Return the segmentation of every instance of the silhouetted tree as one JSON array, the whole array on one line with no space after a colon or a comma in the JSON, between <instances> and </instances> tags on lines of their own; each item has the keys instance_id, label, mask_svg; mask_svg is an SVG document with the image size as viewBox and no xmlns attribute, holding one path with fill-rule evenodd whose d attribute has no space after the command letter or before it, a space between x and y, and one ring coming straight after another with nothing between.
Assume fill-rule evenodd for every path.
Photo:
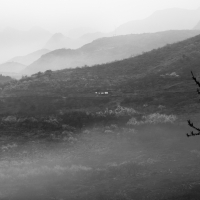
<instances>
[{"instance_id":1,"label":"silhouetted tree","mask_svg":"<svg viewBox=\"0 0 200 200\"><path fill-rule=\"evenodd\" d=\"M185 134L188 136L187 137L200 135L200 128L196 127L189 119L188 121L188 125L196 131L198 132L194 132L192 131L188 134L189 133ZM191 72L193 81L194 80L198 87L197 89L197 93L200 94L200 83L194 75L192 71Z\"/></svg>"}]
</instances>

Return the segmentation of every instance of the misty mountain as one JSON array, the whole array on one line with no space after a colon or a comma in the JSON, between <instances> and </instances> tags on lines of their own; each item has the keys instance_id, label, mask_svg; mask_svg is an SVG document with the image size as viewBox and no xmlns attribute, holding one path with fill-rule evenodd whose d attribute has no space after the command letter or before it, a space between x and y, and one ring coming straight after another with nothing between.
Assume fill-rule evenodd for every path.
<instances>
[{"instance_id":1,"label":"misty mountain","mask_svg":"<svg viewBox=\"0 0 200 200\"><path fill-rule=\"evenodd\" d=\"M104 37L108 37L113 36L113 35L109 33L95 32L93 33L88 33L83 35L78 39L80 39L88 43L92 42L94 40Z\"/></svg>"},{"instance_id":2,"label":"misty mountain","mask_svg":"<svg viewBox=\"0 0 200 200\"><path fill-rule=\"evenodd\" d=\"M102 37L107 37L111 36L111 34L107 34L99 32L94 32L96 33L89 33L85 34L78 38L71 38L67 37L61 33L57 33L52 36L45 45L44 48L50 49L53 50L64 48L69 49L74 49L79 48L84 45L88 43L92 42L92 41Z\"/></svg>"},{"instance_id":3,"label":"misty mountain","mask_svg":"<svg viewBox=\"0 0 200 200\"><path fill-rule=\"evenodd\" d=\"M16 73L20 72L20 71L25 69L26 67L27 66L20 63L14 62L7 62L0 65L0 73L7 72L12 73Z\"/></svg>"},{"instance_id":4,"label":"misty mountain","mask_svg":"<svg viewBox=\"0 0 200 200\"><path fill-rule=\"evenodd\" d=\"M0 62L4 62L12 57L14 57L19 54L24 55L32 52L42 48L46 42L47 42L51 35L52 34L47 31L37 27L35 27L27 31L23 31L11 28L7 28L0 32L0 53L1 55Z\"/></svg>"},{"instance_id":5,"label":"misty mountain","mask_svg":"<svg viewBox=\"0 0 200 200\"><path fill-rule=\"evenodd\" d=\"M154 107L161 105L167 106L169 114L171 111L182 112L195 110L195 106L199 103L197 99L197 95L195 91L195 84L191 77L190 70L199 75L200 71L199 65L200 61L200 35L183 41L150 51L138 56L106 64L98 65L91 67L87 67L72 69L66 69L53 72L49 71L43 73L39 73L14 83L2 91L1 95L15 95L19 96L36 95L67 96L73 96L86 97L88 94L88 97L95 96L95 91L111 91L112 96L116 94L121 98L122 104L130 104L140 106L142 106L146 103Z\"/></svg>"},{"instance_id":6,"label":"misty mountain","mask_svg":"<svg viewBox=\"0 0 200 200\"><path fill-rule=\"evenodd\" d=\"M48 49L54 50L57 49L64 48L69 45L70 40L71 39L65 36L61 33L57 33L53 35L47 42L44 47Z\"/></svg>"},{"instance_id":7,"label":"misty mountain","mask_svg":"<svg viewBox=\"0 0 200 200\"><path fill-rule=\"evenodd\" d=\"M20 63L24 65L29 65L38 59L43 55L49 52L49 50L47 49L43 49L39 50L24 56L18 56L13 58L8 61L9 62L15 62Z\"/></svg>"},{"instance_id":8,"label":"misty mountain","mask_svg":"<svg viewBox=\"0 0 200 200\"><path fill-rule=\"evenodd\" d=\"M125 23L118 27L114 32L118 35L136 33L146 33L162 31L171 30L178 30L193 29L193 27L197 24L200 19L200 8L199 8L195 10L191 10L176 8L161 10L157 11L147 18L140 20L136 20Z\"/></svg>"},{"instance_id":9,"label":"misty mountain","mask_svg":"<svg viewBox=\"0 0 200 200\"><path fill-rule=\"evenodd\" d=\"M71 38L76 38L76 39L81 37L83 35L97 32L97 30L91 27L77 27L79 28L75 28L68 31L67 36Z\"/></svg>"},{"instance_id":10,"label":"misty mountain","mask_svg":"<svg viewBox=\"0 0 200 200\"><path fill-rule=\"evenodd\" d=\"M196 30L200 30L200 20L198 23L194 28Z\"/></svg>"},{"instance_id":11,"label":"misty mountain","mask_svg":"<svg viewBox=\"0 0 200 200\"><path fill-rule=\"evenodd\" d=\"M191 77L191 70L196 74L200 74L199 62L200 64L200 35L194 37L174 44L170 44L158 49L150 51L138 56L106 64L98 65L91 67L87 67L72 69L65 69L53 72L49 71L43 73L39 73L27 78L21 80L5 88L0 95L12 95L23 96L32 95L41 96L50 95L52 96L87 97L95 96L95 91L110 91L116 100L116 95L121 97L122 105L129 105L127 104L142 106L147 103L153 107L158 107L159 105L163 105L167 107L167 112L190 112L195 111L198 100L195 90L195 84ZM88 101L92 99L89 97Z\"/></svg>"},{"instance_id":12,"label":"misty mountain","mask_svg":"<svg viewBox=\"0 0 200 200\"><path fill-rule=\"evenodd\" d=\"M45 48L52 50L53 50L64 48L68 48L66 49L70 48L71 49L78 48L87 43L87 41L84 41L80 39L75 39L64 36L62 33L57 33L53 35L47 42L44 47Z\"/></svg>"},{"instance_id":13,"label":"misty mountain","mask_svg":"<svg viewBox=\"0 0 200 200\"><path fill-rule=\"evenodd\" d=\"M35 73L39 71L45 71L49 69L54 70L68 68L80 67L86 65L90 66L95 64L99 64L123 59L140 54L143 52L149 51L156 48L162 47L165 45L169 44L189 38L194 36L200 34L200 30L184 30L182 31L170 31L154 33L144 34L136 34L121 36L111 37L98 39L75 50L65 49L60 49L49 53L44 55L39 59L30 65L22 72L25 74L30 74Z\"/></svg>"}]
</instances>

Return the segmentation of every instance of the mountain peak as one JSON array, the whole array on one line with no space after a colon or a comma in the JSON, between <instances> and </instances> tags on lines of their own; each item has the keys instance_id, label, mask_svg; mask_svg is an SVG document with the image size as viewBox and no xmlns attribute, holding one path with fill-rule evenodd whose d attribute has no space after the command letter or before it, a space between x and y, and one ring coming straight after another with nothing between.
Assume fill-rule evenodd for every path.
<instances>
[{"instance_id":1,"label":"mountain peak","mask_svg":"<svg viewBox=\"0 0 200 200\"><path fill-rule=\"evenodd\" d=\"M65 36L61 33L56 33L49 39L44 47L45 48L52 50L58 49L65 48L70 40L71 39Z\"/></svg>"},{"instance_id":2,"label":"mountain peak","mask_svg":"<svg viewBox=\"0 0 200 200\"><path fill-rule=\"evenodd\" d=\"M51 37L56 39L57 38L61 39L59 38L65 38L65 36L61 33L56 33Z\"/></svg>"}]
</instances>

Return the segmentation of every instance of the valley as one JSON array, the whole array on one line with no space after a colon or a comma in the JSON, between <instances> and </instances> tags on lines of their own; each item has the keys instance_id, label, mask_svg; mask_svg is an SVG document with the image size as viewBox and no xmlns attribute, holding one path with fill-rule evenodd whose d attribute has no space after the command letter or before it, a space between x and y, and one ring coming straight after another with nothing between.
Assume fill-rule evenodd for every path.
<instances>
[{"instance_id":1,"label":"valley","mask_svg":"<svg viewBox=\"0 0 200 200\"><path fill-rule=\"evenodd\" d=\"M6 10L6 16L1 8L0 37L0 157L0 200L198 200L200 196L200 174L199 170L200 160L199 130L200 104L199 100L200 72L200 30L199 26L200 8L184 8L186 2L181 4L177 7L163 6L171 1L160 1L155 4L150 5L148 0L143 2L142 9L136 1L113 2L103 0L99 3L92 1L80 1L72 6L73 1L49 1L41 0L40 4L36 1L32 2L28 0L20 4L20 0L15 4L16 10L9 5ZM6 27L12 22L12 27ZM8 11L13 10L12 16ZM13 27L23 27L18 29Z\"/></svg>"}]
</instances>

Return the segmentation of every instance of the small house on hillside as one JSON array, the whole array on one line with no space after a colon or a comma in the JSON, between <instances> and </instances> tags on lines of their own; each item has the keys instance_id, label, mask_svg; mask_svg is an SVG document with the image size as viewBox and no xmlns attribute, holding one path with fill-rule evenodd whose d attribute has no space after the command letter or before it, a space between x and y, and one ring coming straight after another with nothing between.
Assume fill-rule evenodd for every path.
<instances>
[{"instance_id":1,"label":"small house on hillside","mask_svg":"<svg viewBox=\"0 0 200 200\"><path fill-rule=\"evenodd\" d=\"M179 75L175 72L171 72L173 73L167 73L164 75L159 75L162 77L179 77Z\"/></svg>"},{"instance_id":2,"label":"small house on hillside","mask_svg":"<svg viewBox=\"0 0 200 200\"><path fill-rule=\"evenodd\" d=\"M102 96L106 95L109 95L109 92L107 91L96 91L95 94L99 96L100 95L104 95Z\"/></svg>"}]
</instances>

